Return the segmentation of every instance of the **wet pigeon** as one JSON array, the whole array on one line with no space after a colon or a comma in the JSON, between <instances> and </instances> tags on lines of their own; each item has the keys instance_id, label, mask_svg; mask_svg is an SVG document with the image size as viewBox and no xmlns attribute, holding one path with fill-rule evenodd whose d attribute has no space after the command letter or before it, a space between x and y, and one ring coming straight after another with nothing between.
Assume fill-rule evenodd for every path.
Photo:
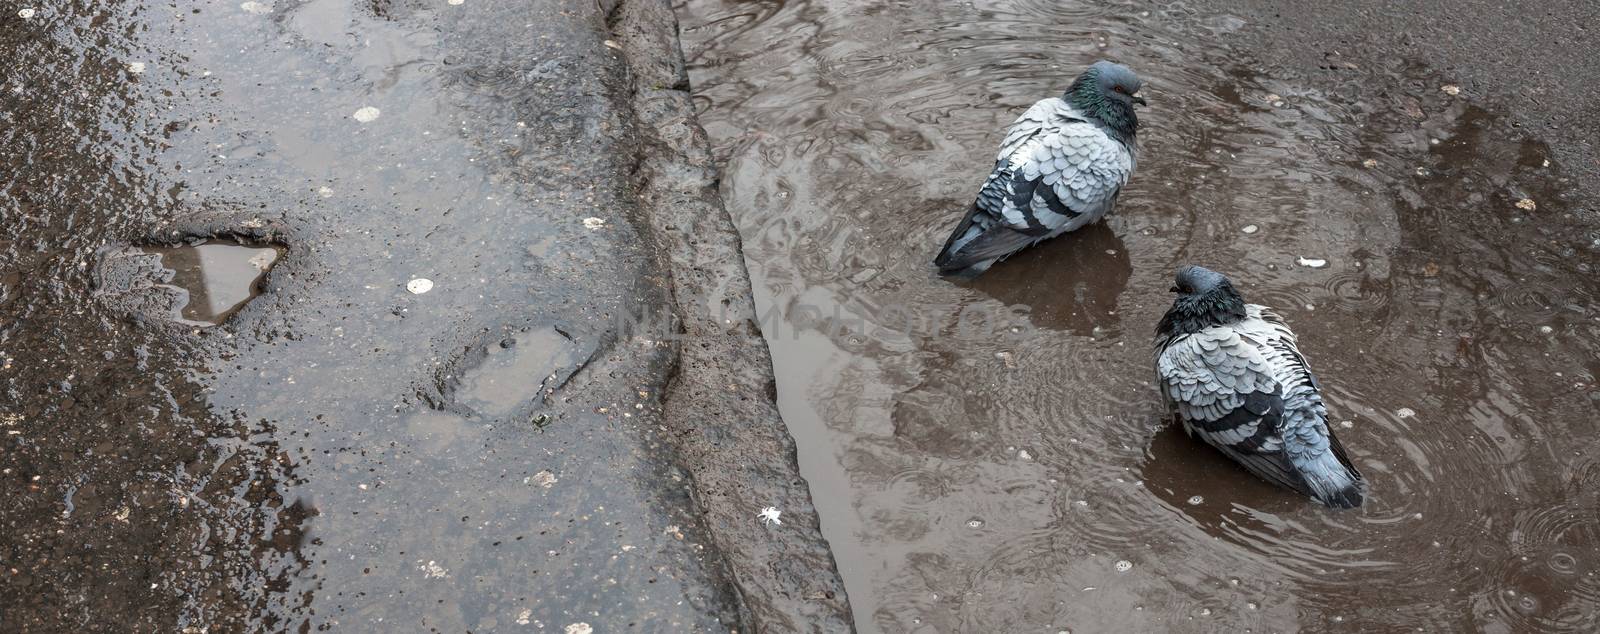
<instances>
[{"instance_id":1,"label":"wet pigeon","mask_svg":"<svg viewBox=\"0 0 1600 634\"><path fill-rule=\"evenodd\" d=\"M967 213L934 261L942 274L969 279L988 269L991 265L1032 244L1097 222L1111 209L1120 190L1134 169L1136 160L1135 136L1138 122L1132 105L1146 103L1138 94L1142 81L1125 66L1100 60L1080 75L1060 98L1048 98L1035 103L1009 128L993 169Z\"/></svg>"},{"instance_id":2,"label":"wet pigeon","mask_svg":"<svg viewBox=\"0 0 1600 634\"><path fill-rule=\"evenodd\" d=\"M1296 346L1296 336L1279 316L1263 306L1246 304L1225 276L1196 265L1179 270L1173 291L1180 295L1158 325L1156 362L1162 394L1181 418L1186 429L1265 480L1318 499L1332 507L1351 508L1361 505L1366 484L1328 427L1317 380Z\"/></svg>"}]
</instances>

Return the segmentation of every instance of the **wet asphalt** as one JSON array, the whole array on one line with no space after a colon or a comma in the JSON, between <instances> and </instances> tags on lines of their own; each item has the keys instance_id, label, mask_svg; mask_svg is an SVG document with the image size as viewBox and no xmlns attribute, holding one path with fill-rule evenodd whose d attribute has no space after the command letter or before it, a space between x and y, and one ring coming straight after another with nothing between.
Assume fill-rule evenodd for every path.
<instances>
[{"instance_id":1,"label":"wet asphalt","mask_svg":"<svg viewBox=\"0 0 1600 634\"><path fill-rule=\"evenodd\" d=\"M652 203L637 196L673 175L642 176L643 140L632 109L636 86L612 32L619 7L587 1L89 2L52 2L0 16L0 50L13 62L0 77L0 626L4 631L301 631L338 627L360 631L729 631L781 605L826 623L844 602L769 397L770 369L756 337L719 342L717 350L760 360L751 368L686 369L678 350L711 333L670 298L673 272L652 241ZM701 411L726 401L768 403L769 416L737 422L766 430L760 455L739 458L746 434ZM704 270L724 277L723 313L737 313L742 270L736 258ZM679 452L709 434L731 455L686 465ZM725 559L706 517L756 546ZM740 473L748 494L723 497L701 490L722 473ZM673 38L671 13L654 13L639 27ZM756 519L766 505L782 508L782 533ZM212 257L232 243L255 248L247 258ZM681 391L689 374L716 394Z\"/></svg>"},{"instance_id":2,"label":"wet asphalt","mask_svg":"<svg viewBox=\"0 0 1600 634\"><path fill-rule=\"evenodd\" d=\"M717 213L716 176L692 132L640 132L683 124L682 85L640 70L671 27L659 11L635 17L632 33L619 33L616 3L489 0L260 1L239 3L62 0L7 7L0 20L0 142L0 630L21 632L170 631L724 631L760 622L775 630L841 630L848 607L776 416L765 349L752 349L748 287L729 228L652 212L651 205ZM1534 10L1489 3L1200 3L1189 8L1199 19L1228 14L1243 23L1219 36L1231 46L1271 51L1277 77L1339 73L1344 64L1389 69L1419 58L1470 94L1504 105L1509 123L1540 132L1568 178L1556 207L1590 227L1597 211L1595 10L1586 2L1545 3ZM223 281L257 299L198 313L177 262L203 242L271 247L279 254L259 278L236 266ZM754 519L766 505L782 506L785 534ZM1063 328L1091 332L1100 322L1073 314ZM719 341L711 353L681 352L696 337ZM735 319L682 319L688 305L725 317ZM1126 285L1126 254L1110 264Z\"/></svg>"}]
</instances>

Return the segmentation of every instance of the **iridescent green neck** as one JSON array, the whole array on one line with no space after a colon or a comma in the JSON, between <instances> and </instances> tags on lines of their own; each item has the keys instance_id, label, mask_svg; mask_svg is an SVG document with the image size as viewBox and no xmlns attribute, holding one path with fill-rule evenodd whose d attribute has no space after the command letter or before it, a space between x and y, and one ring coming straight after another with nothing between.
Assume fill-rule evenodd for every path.
<instances>
[{"instance_id":1,"label":"iridescent green neck","mask_svg":"<svg viewBox=\"0 0 1600 634\"><path fill-rule=\"evenodd\" d=\"M1138 125L1137 117L1130 103L1111 98L1100 87L1098 70L1090 69L1079 76L1069 87L1063 97L1072 107L1094 119L1124 143L1129 143L1134 139Z\"/></svg>"}]
</instances>

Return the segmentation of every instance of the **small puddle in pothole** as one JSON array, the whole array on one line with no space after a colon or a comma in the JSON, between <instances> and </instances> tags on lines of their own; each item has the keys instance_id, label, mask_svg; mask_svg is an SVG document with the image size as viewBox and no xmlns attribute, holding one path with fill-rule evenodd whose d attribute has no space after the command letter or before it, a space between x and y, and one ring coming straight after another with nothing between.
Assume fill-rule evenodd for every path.
<instances>
[{"instance_id":1,"label":"small puddle in pothole","mask_svg":"<svg viewBox=\"0 0 1600 634\"><path fill-rule=\"evenodd\" d=\"M208 241L193 246L171 247L141 247L142 251L159 256L163 267L175 272L168 284L185 292L188 300L181 307L181 321L204 325L218 325L260 292L258 286L261 279L281 255L281 248L272 246L248 246L226 241Z\"/></svg>"},{"instance_id":2,"label":"small puddle in pothole","mask_svg":"<svg viewBox=\"0 0 1600 634\"><path fill-rule=\"evenodd\" d=\"M554 388L573 371L576 361L573 341L555 329L547 327L517 334L487 348L485 357L478 366L464 375L458 396L459 402L482 415L503 417L531 399L537 401L545 390Z\"/></svg>"}]
</instances>

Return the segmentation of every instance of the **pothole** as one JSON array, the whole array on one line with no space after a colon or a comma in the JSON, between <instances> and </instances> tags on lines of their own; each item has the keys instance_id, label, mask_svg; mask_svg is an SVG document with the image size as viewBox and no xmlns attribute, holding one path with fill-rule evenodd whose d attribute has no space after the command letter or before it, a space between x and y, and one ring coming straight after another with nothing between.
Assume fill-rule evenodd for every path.
<instances>
[{"instance_id":1,"label":"pothole","mask_svg":"<svg viewBox=\"0 0 1600 634\"><path fill-rule=\"evenodd\" d=\"M189 325L210 326L222 323L260 293L262 279L283 253L283 248L272 245L247 245L224 239L211 239L190 245L128 247L106 255L101 260L98 273L98 292L115 306L156 319L163 319Z\"/></svg>"},{"instance_id":2,"label":"pothole","mask_svg":"<svg viewBox=\"0 0 1600 634\"><path fill-rule=\"evenodd\" d=\"M554 328L542 328L518 334L486 348L486 355L480 365L466 373L456 394L459 403L487 416L504 416L526 402L543 397L571 374L577 361L575 347L572 341Z\"/></svg>"}]
</instances>

